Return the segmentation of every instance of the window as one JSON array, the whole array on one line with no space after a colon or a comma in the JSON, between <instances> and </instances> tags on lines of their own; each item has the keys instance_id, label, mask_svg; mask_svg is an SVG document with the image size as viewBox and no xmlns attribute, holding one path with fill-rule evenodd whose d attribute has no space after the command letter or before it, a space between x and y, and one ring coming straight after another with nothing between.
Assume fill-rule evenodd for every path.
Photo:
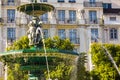
<instances>
[{"instance_id":1,"label":"window","mask_svg":"<svg viewBox=\"0 0 120 80\"><path fill-rule=\"evenodd\" d=\"M64 2L64 0L58 0L58 2Z\"/></svg>"},{"instance_id":2,"label":"window","mask_svg":"<svg viewBox=\"0 0 120 80\"><path fill-rule=\"evenodd\" d=\"M116 21L116 17L110 17L110 21Z\"/></svg>"},{"instance_id":3,"label":"window","mask_svg":"<svg viewBox=\"0 0 120 80\"><path fill-rule=\"evenodd\" d=\"M70 29L69 32L69 37L71 42L74 43L78 43L76 42L77 36L77 30L75 29Z\"/></svg>"},{"instance_id":4,"label":"window","mask_svg":"<svg viewBox=\"0 0 120 80\"><path fill-rule=\"evenodd\" d=\"M72 10L70 10L69 13L69 21L72 22L76 21L76 11Z\"/></svg>"},{"instance_id":5,"label":"window","mask_svg":"<svg viewBox=\"0 0 120 80\"><path fill-rule=\"evenodd\" d=\"M90 3L95 3L97 1L95 0L89 0Z\"/></svg>"},{"instance_id":6,"label":"window","mask_svg":"<svg viewBox=\"0 0 120 80\"><path fill-rule=\"evenodd\" d=\"M103 8L106 9L111 9L112 8L111 3L103 3Z\"/></svg>"},{"instance_id":7,"label":"window","mask_svg":"<svg viewBox=\"0 0 120 80\"><path fill-rule=\"evenodd\" d=\"M118 39L118 33L117 29L113 28L111 28L110 31L110 39Z\"/></svg>"},{"instance_id":8,"label":"window","mask_svg":"<svg viewBox=\"0 0 120 80\"><path fill-rule=\"evenodd\" d=\"M47 2L47 0L40 0L40 2Z\"/></svg>"},{"instance_id":9,"label":"window","mask_svg":"<svg viewBox=\"0 0 120 80\"><path fill-rule=\"evenodd\" d=\"M95 11L89 11L89 19L90 23L97 23L97 12Z\"/></svg>"},{"instance_id":10,"label":"window","mask_svg":"<svg viewBox=\"0 0 120 80\"><path fill-rule=\"evenodd\" d=\"M13 9L8 9L7 12L7 21L10 22L14 22L15 20L15 10Z\"/></svg>"},{"instance_id":11,"label":"window","mask_svg":"<svg viewBox=\"0 0 120 80\"><path fill-rule=\"evenodd\" d=\"M16 35L16 29L14 28L7 28L7 39L11 41L11 43L14 39L15 41Z\"/></svg>"},{"instance_id":12,"label":"window","mask_svg":"<svg viewBox=\"0 0 120 80\"><path fill-rule=\"evenodd\" d=\"M98 40L98 29L96 28L92 28L91 31L91 40L97 42Z\"/></svg>"},{"instance_id":13,"label":"window","mask_svg":"<svg viewBox=\"0 0 120 80\"><path fill-rule=\"evenodd\" d=\"M59 29L58 31L58 35L61 39L65 39L66 37L65 29Z\"/></svg>"},{"instance_id":14,"label":"window","mask_svg":"<svg viewBox=\"0 0 120 80\"><path fill-rule=\"evenodd\" d=\"M69 0L70 3L75 3L77 1L73 0Z\"/></svg>"},{"instance_id":15,"label":"window","mask_svg":"<svg viewBox=\"0 0 120 80\"><path fill-rule=\"evenodd\" d=\"M65 21L65 10L58 10L58 20L61 21Z\"/></svg>"},{"instance_id":16,"label":"window","mask_svg":"<svg viewBox=\"0 0 120 80\"><path fill-rule=\"evenodd\" d=\"M8 0L8 3L14 3L14 0Z\"/></svg>"},{"instance_id":17,"label":"window","mask_svg":"<svg viewBox=\"0 0 120 80\"><path fill-rule=\"evenodd\" d=\"M42 20L44 24L45 23L48 21L48 14L46 13L45 15L44 13L41 17L40 15L41 22Z\"/></svg>"},{"instance_id":18,"label":"window","mask_svg":"<svg viewBox=\"0 0 120 80\"><path fill-rule=\"evenodd\" d=\"M15 5L14 0L8 0L7 3L7 5Z\"/></svg>"},{"instance_id":19,"label":"window","mask_svg":"<svg viewBox=\"0 0 120 80\"><path fill-rule=\"evenodd\" d=\"M43 34L45 39L49 37L48 34L48 29L43 29Z\"/></svg>"}]
</instances>

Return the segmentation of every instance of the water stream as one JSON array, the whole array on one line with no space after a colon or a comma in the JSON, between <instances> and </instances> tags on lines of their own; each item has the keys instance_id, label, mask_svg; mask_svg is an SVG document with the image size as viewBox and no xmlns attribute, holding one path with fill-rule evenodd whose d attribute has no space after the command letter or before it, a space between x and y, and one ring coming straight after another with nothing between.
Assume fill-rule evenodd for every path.
<instances>
[{"instance_id":1,"label":"water stream","mask_svg":"<svg viewBox=\"0 0 120 80\"><path fill-rule=\"evenodd\" d=\"M52 80L50 78L50 73L49 66L48 62L46 49L45 44L45 42L43 36L42 29L40 27L41 36L43 44L44 51L45 55L46 63L48 76L48 80Z\"/></svg>"},{"instance_id":2,"label":"water stream","mask_svg":"<svg viewBox=\"0 0 120 80\"><path fill-rule=\"evenodd\" d=\"M107 47L106 49L101 41L101 46L105 51L105 55L106 53L108 57L114 66L114 67L117 71L120 77L120 72L118 67L115 62L113 58L107 49ZM94 35L90 35L96 39L94 40L99 42L99 39L96 37L95 33Z\"/></svg>"}]
</instances>

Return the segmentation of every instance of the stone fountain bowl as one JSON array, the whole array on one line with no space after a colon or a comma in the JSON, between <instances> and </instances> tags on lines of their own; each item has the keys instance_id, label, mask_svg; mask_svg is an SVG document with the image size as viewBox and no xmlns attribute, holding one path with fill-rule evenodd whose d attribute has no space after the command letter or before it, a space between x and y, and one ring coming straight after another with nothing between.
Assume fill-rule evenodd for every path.
<instances>
[{"instance_id":1,"label":"stone fountain bowl","mask_svg":"<svg viewBox=\"0 0 120 80\"><path fill-rule=\"evenodd\" d=\"M38 16L42 15L55 9L54 8L52 5L44 3L31 3L29 4L25 4L17 7L17 10L21 12L28 14L26 15Z\"/></svg>"}]
</instances>

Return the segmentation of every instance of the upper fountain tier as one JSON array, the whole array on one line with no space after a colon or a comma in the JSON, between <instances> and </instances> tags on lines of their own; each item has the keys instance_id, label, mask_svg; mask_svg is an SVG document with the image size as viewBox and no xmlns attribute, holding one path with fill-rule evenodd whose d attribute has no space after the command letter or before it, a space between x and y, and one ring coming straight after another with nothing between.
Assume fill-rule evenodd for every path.
<instances>
[{"instance_id":1,"label":"upper fountain tier","mask_svg":"<svg viewBox=\"0 0 120 80\"><path fill-rule=\"evenodd\" d=\"M39 16L51 11L54 10L54 6L50 5L51 4L41 3L31 3L29 4L25 4L17 7L17 10L21 12L25 13L29 15L35 16Z\"/></svg>"}]
</instances>

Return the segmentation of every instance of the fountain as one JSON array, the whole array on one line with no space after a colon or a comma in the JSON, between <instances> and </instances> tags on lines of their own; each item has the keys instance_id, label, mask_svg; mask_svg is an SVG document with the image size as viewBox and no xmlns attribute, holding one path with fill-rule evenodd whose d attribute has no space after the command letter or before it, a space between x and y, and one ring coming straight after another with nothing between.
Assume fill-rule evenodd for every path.
<instances>
[{"instance_id":1,"label":"fountain","mask_svg":"<svg viewBox=\"0 0 120 80\"><path fill-rule=\"evenodd\" d=\"M58 59L63 60L69 60L74 61L78 54L76 53L72 54L70 54L74 52L64 52L59 50L49 51L51 50L46 50L43 36L42 31L42 23L38 17L46 13L54 10L54 7L52 5L44 3L37 3L37 1L35 0L33 2L29 4L25 4L17 7L17 10L26 14L29 15L33 16L32 20L28 23L29 28L27 32L27 33L29 40L29 44L31 47L30 49L14 50L2 53L1 53L0 57L0 61L4 63L5 67L6 76L7 77L7 68L8 63L12 64L17 63L21 64L20 65L21 70L26 71L28 71L29 80L41 80L41 74L43 74L45 67L47 72L48 78L46 79L50 80L49 67L55 67L57 65L56 62L53 61ZM41 48L42 46L43 48L43 49ZM48 64L49 62L49 66ZM6 80L8 79L6 78ZM63 54L64 53L66 54ZM56 78L57 80L57 77Z\"/></svg>"}]
</instances>

